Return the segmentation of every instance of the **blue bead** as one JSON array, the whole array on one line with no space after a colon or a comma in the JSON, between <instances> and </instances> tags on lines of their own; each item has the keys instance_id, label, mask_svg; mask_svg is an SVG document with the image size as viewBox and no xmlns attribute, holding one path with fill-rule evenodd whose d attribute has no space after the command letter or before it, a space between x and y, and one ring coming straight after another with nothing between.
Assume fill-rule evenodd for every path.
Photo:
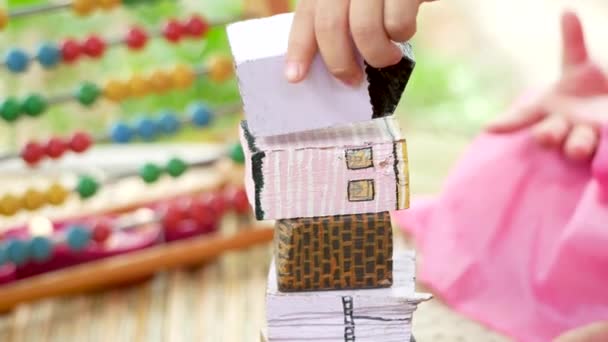
<instances>
[{"instance_id":1,"label":"blue bead","mask_svg":"<svg viewBox=\"0 0 608 342\"><path fill-rule=\"evenodd\" d=\"M4 265L8 260L6 248L4 245L0 245L0 267Z\"/></svg>"},{"instance_id":2,"label":"blue bead","mask_svg":"<svg viewBox=\"0 0 608 342\"><path fill-rule=\"evenodd\" d=\"M84 249L87 245L91 239L91 231L85 227L81 226L73 226L68 228L67 232L66 241L68 245L72 250L77 251Z\"/></svg>"},{"instance_id":3,"label":"blue bead","mask_svg":"<svg viewBox=\"0 0 608 342\"><path fill-rule=\"evenodd\" d=\"M199 103L195 103L188 108L188 112L190 116L192 123L197 126L202 127L209 125L212 119L212 114L206 105Z\"/></svg>"},{"instance_id":4,"label":"blue bead","mask_svg":"<svg viewBox=\"0 0 608 342\"><path fill-rule=\"evenodd\" d=\"M28 68L29 62L29 58L27 54L23 51L17 48L13 48L6 54L5 59L5 64L9 70L16 73L23 72Z\"/></svg>"},{"instance_id":5,"label":"blue bead","mask_svg":"<svg viewBox=\"0 0 608 342\"><path fill-rule=\"evenodd\" d=\"M166 134L172 134L176 132L181 128L181 124L177 117L173 112L169 111L163 111L161 115L158 120L158 125L161 131Z\"/></svg>"},{"instance_id":6,"label":"blue bead","mask_svg":"<svg viewBox=\"0 0 608 342\"><path fill-rule=\"evenodd\" d=\"M128 143L133 137L133 132L131 128L127 124L119 122L114 125L111 129L110 136L112 141L116 143Z\"/></svg>"},{"instance_id":7,"label":"blue bead","mask_svg":"<svg viewBox=\"0 0 608 342\"><path fill-rule=\"evenodd\" d=\"M27 243L21 240L14 239L7 242L6 247L7 259L17 265L21 265L25 263L29 259L28 251L28 247Z\"/></svg>"},{"instance_id":8,"label":"blue bead","mask_svg":"<svg viewBox=\"0 0 608 342\"><path fill-rule=\"evenodd\" d=\"M53 250L53 245L49 238L42 236L36 236L29 241L29 253L32 259L36 261L41 262L49 260L52 254Z\"/></svg>"},{"instance_id":9,"label":"blue bead","mask_svg":"<svg viewBox=\"0 0 608 342\"><path fill-rule=\"evenodd\" d=\"M152 140L156 137L158 133L158 129L157 124L154 120L147 118L140 118L137 123L136 128L137 126L137 133L140 138L144 140Z\"/></svg>"},{"instance_id":10,"label":"blue bead","mask_svg":"<svg viewBox=\"0 0 608 342\"><path fill-rule=\"evenodd\" d=\"M42 43L39 47L37 53L37 58L39 62L43 67L47 68L51 68L56 66L61 60L61 53L57 46L51 43Z\"/></svg>"}]
</instances>

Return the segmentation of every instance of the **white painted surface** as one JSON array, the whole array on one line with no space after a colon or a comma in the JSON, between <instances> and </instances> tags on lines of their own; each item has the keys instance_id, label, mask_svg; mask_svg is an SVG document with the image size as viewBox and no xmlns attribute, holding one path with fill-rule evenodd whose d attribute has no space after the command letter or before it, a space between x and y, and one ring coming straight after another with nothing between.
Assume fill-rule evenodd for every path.
<instances>
[{"instance_id":1,"label":"white painted surface","mask_svg":"<svg viewBox=\"0 0 608 342\"><path fill-rule=\"evenodd\" d=\"M345 315L342 301L344 296L352 298L353 308L352 317L354 324L355 341L386 342L393 341L398 342L409 341L411 333L411 321L413 313L420 302L430 299L430 294L415 293L414 270L414 252L404 252L396 255L394 259L394 284L392 288L356 290L324 291L283 293L277 290L276 274L273 261L269 273L267 295L267 320L269 341L313 341L341 342L345 341Z\"/></svg>"}]
</instances>

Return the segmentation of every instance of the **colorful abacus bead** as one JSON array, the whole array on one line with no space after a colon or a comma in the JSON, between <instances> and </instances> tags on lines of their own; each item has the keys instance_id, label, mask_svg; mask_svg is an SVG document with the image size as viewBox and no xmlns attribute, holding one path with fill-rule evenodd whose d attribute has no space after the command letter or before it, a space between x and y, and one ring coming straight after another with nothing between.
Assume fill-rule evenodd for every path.
<instances>
[{"instance_id":1,"label":"colorful abacus bead","mask_svg":"<svg viewBox=\"0 0 608 342\"><path fill-rule=\"evenodd\" d=\"M231 78L233 74L233 65L232 60L224 56L211 56L206 63L207 67L209 80L210 79L215 82L223 82Z\"/></svg>"},{"instance_id":2,"label":"colorful abacus bead","mask_svg":"<svg viewBox=\"0 0 608 342\"><path fill-rule=\"evenodd\" d=\"M184 32L184 28L181 23L180 23L176 20L169 20L164 26L162 30L163 37L164 36L167 40L168 41L174 43L178 42L181 38Z\"/></svg>"},{"instance_id":3,"label":"colorful abacus bead","mask_svg":"<svg viewBox=\"0 0 608 342\"><path fill-rule=\"evenodd\" d=\"M4 120L8 122L12 122L18 119L21 113L21 105L14 97L9 97L4 100L0 106L0 115Z\"/></svg>"},{"instance_id":4,"label":"colorful abacus bead","mask_svg":"<svg viewBox=\"0 0 608 342\"><path fill-rule=\"evenodd\" d=\"M82 46L83 53L92 58L97 58L101 57L104 53L106 48L106 44L102 38L93 35L87 38Z\"/></svg>"},{"instance_id":5,"label":"colorful abacus bead","mask_svg":"<svg viewBox=\"0 0 608 342\"><path fill-rule=\"evenodd\" d=\"M36 57L38 61L44 68L49 69L56 67L60 62L62 58L62 54L60 49L54 44L50 43L44 43L39 46Z\"/></svg>"},{"instance_id":6,"label":"colorful abacus bead","mask_svg":"<svg viewBox=\"0 0 608 342\"><path fill-rule=\"evenodd\" d=\"M185 88L189 87L194 83L196 76L194 71L191 67L181 64L176 66L173 70L172 75L173 81L172 81L175 86L179 88Z\"/></svg>"},{"instance_id":7,"label":"colorful abacus bead","mask_svg":"<svg viewBox=\"0 0 608 342\"><path fill-rule=\"evenodd\" d=\"M121 0L99 0L98 6L102 9L105 10L109 10L114 8L120 4L121 2Z\"/></svg>"},{"instance_id":8,"label":"colorful abacus bead","mask_svg":"<svg viewBox=\"0 0 608 342\"><path fill-rule=\"evenodd\" d=\"M37 117L46 110L48 105L46 100L41 96L37 94L30 94L23 100L21 111L29 116L33 117Z\"/></svg>"},{"instance_id":9,"label":"colorful abacus bead","mask_svg":"<svg viewBox=\"0 0 608 342\"><path fill-rule=\"evenodd\" d=\"M57 206L63 204L69 195L69 192L62 185L55 183L50 186L47 190L45 196L46 196L46 200L49 204Z\"/></svg>"},{"instance_id":10,"label":"colorful abacus bead","mask_svg":"<svg viewBox=\"0 0 608 342\"><path fill-rule=\"evenodd\" d=\"M242 147L240 143L236 143L231 146L229 151L229 155L232 161L238 164L244 164L245 160L244 152Z\"/></svg>"},{"instance_id":11,"label":"colorful abacus bead","mask_svg":"<svg viewBox=\"0 0 608 342\"><path fill-rule=\"evenodd\" d=\"M100 89L94 83L88 82L84 82L86 83L81 84L77 90L75 96L79 103L85 106L90 106L95 103L97 99L101 93Z\"/></svg>"},{"instance_id":12,"label":"colorful abacus bead","mask_svg":"<svg viewBox=\"0 0 608 342\"><path fill-rule=\"evenodd\" d=\"M244 189L235 189L230 192L229 197L229 201L233 210L239 214L246 214L250 212L250 206L246 192Z\"/></svg>"},{"instance_id":13,"label":"colorful abacus bead","mask_svg":"<svg viewBox=\"0 0 608 342\"><path fill-rule=\"evenodd\" d=\"M185 33L192 37L201 37L205 36L209 29L209 24L205 19L198 15L194 15L188 19L184 25Z\"/></svg>"},{"instance_id":14,"label":"colorful abacus bead","mask_svg":"<svg viewBox=\"0 0 608 342\"><path fill-rule=\"evenodd\" d=\"M112 101L119 102L129 97L130 96L129 91L129 85L127 82L123 82L119 80L112 80L107 82L104 88L103 93L106 98Z\"/></svg>"},{"instance_id":15,"label":"colorful abacus bead","mask_svg":"<svg viewBox=\"0 0 608 342\"><path fill-rule=\"evenodd\" d=\"M82 16L86 16L92 13L95 9L96 5L95 0L72 0L72 10L77 14Z\"/></svg>"},{"instance_id":16,"label":"colorful abacus bead","mask_svg":"<svg viewBox=\"0 0 608 342\"><path fill-rule=\"evenodd\" d=\"M160 116L158 120L158 125L160 130L165 134L173 134L180 130L181 124L177 117L173 112L169 111L163 111Z\"/></svg>"},{"instance_id":17,"label":"colorful abacus bead","mask_svg":"<svg viewBox=\"0 0 608 342\"><path fill-rule=\"evenodd\" d=\"M133 97L141 97L146 95L150 92L151 88L149 81L140 75L135 74L131 77L128 82L129 90L129 94Z\"/></svg>"},{"instance_id":18,"label":"colorful abacus bead","mask_svg":"<svg viewBox=\"0 0 608 342\"><path fill-rule=\"evenodd\" d=\"M39 191L34 189L28 189L24 194L22 198L22 204L24 209L31 211L37 210L41 208L45 204L46 200L45 195Z\"/></svg>"},{"instance_id":19,"label":"colorful abacus bead","mask_svg":"<svg viewBox=\"0 0 608 342\"><path fill-rule=\"evenodd\" d=\"M152 73L148 81L153 91L157 93L163 93L169 90L173 87L172 80L171 76L167 72L162 70L159 70Z\"/></svg>"},{"instance_id":20,"label":"colorful abacus bead","mask_svg":"<svg viewBox=\"0 0 608 342\"><path fill-rule=\"evenodd\" d=\"M32 166L37 164L45 155L45 150L42 145L35 141L31 141L25 145L21 153L22 158L28 165Z\"/></svg>"},{"instance_id":21,"label":"colorful abacus bead","mask_svg":"<svg viewBox=\"0 0 608 342\"><path fill-rule=\"evenodd\" d=\"M139 119L136 128L137 134L141 139L146 140L152 140L157 137L158 133L158 129L157 124L154 120L144 117Z\"/></svg>"},{"instance_id":22,"label":"colorful abacus bead","mask_svg":"<svg viewBox=\"0 0 608 342\"><path fill-rule=\"evenodd\" d=\"M134 134L132 129L126 124L121 122L118 122L113 125L110 131L110 137L113 142L118 143L127 143L132 140Z\"/></svg>"},{"instance_id":23,"label":"colorful abacus bead","mask_svg":"<svg viewBox=\"0 0 608 342\"><path fill-rule=\"evenodd\" d=\"M70 249L74 251L80 251L86 247L91 240L92 235L90 230L86 227L78 225L75 225L68 228L66 232L66 242Z\"/></svg>"},{"instance_id":24,"label":"colorful abacus bead","mask_svg":"<svg viewBox=\"0 0 608 342\"><path fill-rule=\"evenodd\" d=\"M205 231L211 231L216 224L218 220L218 216L216 212L205 202L200 199L193 199L190 203L188 210L189 217L195 221L199 227Z\"/></svg>"},{"instance_id":25,"label":"colorful abacus bead","mask_svg":"<svg viewBox=\"0 0 608 342\"><path fill-rule=\"evenodd\" d=\"M140 170L140 176L144 182L149 183L153 183L157 181L162 173L162 169L156 165L151 163L145 163Z\"/></svg>"},{"instance_id":26,"label":"colorful abacus bead","mask_svg":"<svg viewBox=\"0 0 608 342\"><path fill-rule=\"evenodd\" d=\"M47 156L53 159L57 159L61 157L69 147L67 143L61 138L57 137L55 137L50 139L47 143L45 148Z\"/></svg>"},{"instance_id":27,"label":"colorful abacus bead","mask_svg":"<svg viewBox=\"0 0 608 342\"><path fill-rule=\"evenodd\" d=\"M76 61L80 57L81 53L81 48L80 44L76 41L72 39L68 39L63 42L61 46L61 50L62 60L67 63L72 63Z\"/></svg>"},{"instance_id":28,"label":"colorful abacus bead","mask_svg":"<svg viewBox=\"0 0 608 342\"><path fill-rule=\"evenodd\" d=\"M93 139L88 133L82 132L75 132L72 136L69 142L69 147L72 151L77 153L81 153L85 151L90 148L93 143Z\"/></svg>"},{"instance_id":29,"label":"colorful abacus bead","mask_svg":"<svg viewBox=\"0 0 608 342\"><path fill-rule=\"evenodd\" d=\"M176 178L180 176L187 170L188 166L188 164L182 160L178 158L173 158L168 161L168 162L165 169L168 174L173 177Z\"/></svg>"},{"instance_id":30,"label":"colorful abacus bead","mask_svg":"<svg viewBox=\"0 0 608 342\"><path fill-rule=\"evenodd\" d=\"M9 194L6 194L0 198L0 214L7 216L12 216L16 214L21 208L21 199L13 195Z\"/></svg>"},{"instance_id":31,"label":"colorful abacus bead","mask_svg":"<svg viewBox=\"0 0 608 342\"><path fill-rule=\"evenodd\" d=\"M33 260L37 262L43 262L48 261L51 257L53 253L53 242L48 238L44 236L35 236L29 241L28 246L29 257Z\"/></svg>"},{"instance_id":32,"label":"colorful abacus bead","mask_svg":"<svg viewBox=\"0 0 608 342\"><path fill-rule=\"evenodd\" d=\"M207 126L211 123L212 119L212 113L206 105L202 103L194 103L188 107L188 111L191 122L195 125L199 127L203 127Z\"/></svg>"},{"instance_id":33,"label":"colorful abacus bead","mask_svg":"<svg viewBox=\"0 0 608 342\"><path fill-rule=\"evenodd\" d=\"M14 264L19 266L24 264L28 261L29 257L28 248L28 244L22 240L18 239L11 239L6 243L6 247L7 259Z\"/></svg>"},{"instance_id":34,"label":"colorful abacus bead","mask_svg":"<svg viewBox=\"0 0 608 342\"><path fill-rule=\"evenodd\" d=\"M9 71L16 73L20 73L26 71L29 65L30 59L28 55L21 49L14 48L9 50L5 57L5 64Z\"/></svg>"},{"instance_id":35,"label":"colorful abacus bead","mask_svg":"<svg viewBox=\"0 0 608 342\"><path fill-rule=\"evenodd\" d=\"M95 195L99 188L99 183L93 178L89 176L81 176L79 180L77 185L76 190L82 199L87 199Z\"/></svg>"},{"instance_id":36,"label":"colorful abacus bead","mask_svg":"<svg viewBox=\"0 0 608 342\"><path fill-rule=\"evenodd\" d=\"M111 235L112 233L111 223L105 219L101 219L94 224L92 232L92 240L99 244L105 243Z\"/></svg>"},{"instance_id":37,"label":"colorful abacus bead","mask_svg":"<svg viewBox=\"0 0 608 342\"><path fill-rule=\"evenodd\" d=\"M148 38L146 31L138 27L132 27L129 31L125 40L128 47L133 50L137 50L142 49L146 45Z\"/></svg>"},{"instance_id":38,"label":"colorful abacus bead","mask_svg":"<svg viewBox=\"0 0 608 342\"><path fill-rule=\"evenodd\" d=\"M9 17L5 9L0 9L0 30L4 29L5 28L9 21Z\"/></svg>"}]
</instances>

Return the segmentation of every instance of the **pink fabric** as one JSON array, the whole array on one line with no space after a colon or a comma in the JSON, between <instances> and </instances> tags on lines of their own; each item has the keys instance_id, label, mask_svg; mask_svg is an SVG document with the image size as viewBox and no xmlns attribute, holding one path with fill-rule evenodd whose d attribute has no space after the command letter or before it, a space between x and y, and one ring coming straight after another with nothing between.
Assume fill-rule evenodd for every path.
<instances>
[{"instance_id":1,"label":"pink fabric","mask_svg":"<svg viewBox=\"0 0 608 342\"><path fill-rule=\"evenodd\" d=\"M439 197L425 201L413 201L411 210L395 212L396 223L412 234L421 256L421 280L434 289L435 293L456 310L520 341L546 342L569 329L600 320L608 320L608 201L599 193L608 193L608 136L605 132L591 172L591 166L567 161L559 153L540 148L527 130L508 135L485 134L476 139L448 179Z\"/></svg>"}]
</instances>

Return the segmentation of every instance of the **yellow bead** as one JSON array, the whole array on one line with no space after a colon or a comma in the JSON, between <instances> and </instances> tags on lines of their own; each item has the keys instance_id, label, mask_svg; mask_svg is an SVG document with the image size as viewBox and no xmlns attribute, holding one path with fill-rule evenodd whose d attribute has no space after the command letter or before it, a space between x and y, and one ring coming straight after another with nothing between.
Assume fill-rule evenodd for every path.
<instances>
[{"instance_id":1,"label":"yellow bead","mask_svg":"<svg viewBox=\"0 0 608 342\"><path fill-rule=\"evenodd\" d=\"M112 101L119 102L125 99L129 96L129 85L125 82L117 80L112 80L107 82L103 90L103 93L106 98Z\"/></svg>"},{"instance_id":2,"label":"yellow bead","mask_svg":"<svg viewBox=\"0 0 608 342\"><path fill-rule=\"evenodd\" d=\"M121 0L99 0L99 7L105 10L107 10L111 9L115 7L121 3Z\"/></svg>"},{"instance_id":3,"label":"yellow bead","mask_svg":"<svg viewBox=\"0 0 608 342\"><path fill-rule=\"evenodd\" d=\"M49 203L56 206L64 203L69 194L69 193L62 185L58 184L52 184L48 189L46 193L46 198L48 202Z\"/></svg>"},{"instance_id":4,"label":"yellow bead","mask_svg":"<svg viewBox=\"0 0 608 342\"><path fill-rule=\"evenodd\" d=\"M6 10L2 9L0 9L0 29L4 29L8 23L9 19Z\"/></svg>"},{"instance_id":5,"label":"yellow bead","mask_svg":"<svg viewBox=\"0 0 608 342\"><path fill-rule=\"evenodd\" d=\"M148 81L154 92L161 93L165 92L171 89L173 85L173 81L170 75L166 71L158 70L151 75Z\"/></svg>"},{"instance_id":6,"label":"yellow bead","mask_svg":"<svg viewBox=\"0 0 608 342\"><path fill-rule=\"evenodd\" d=\"M41 192L34 189L28 189L24 195L22 199L23 203L23 207L28 210L37 210L45 204L46 200L45 195Z\"/></svg>"},{"instance_id":7,"label":"yellow bead","mask_svg":"<svg viewBox=\"0 0 608 342\"><path fill-rule=\"evenodd\" d=\"M94 0L73 0L72 4L72 8L75 13L79 15L84 16L88 15L95 9L96 5Z\"/></svg>"},{"instance_id":8,"label":"yellow bead","mask_svg":"<svg viewBox=\"0 0 608 342\"><path fill-rule=\"evenodd\" d=\"M10 194L7 194L0 198L0 214L7 216L12 216L16 213L21 209L21 202L19 198Z\"/></svg>"},{"instance_id":9,"label":"yellow bead","mask_svg":"<svg viewBox=\"0 0 608 342\"><path fill-rule=\"evenodd\" d=\"M191 86L194 82L196 76L193 69L191 67L184 65L178 65L174 68L172 77L173 79L173 83L176 87L181 88L186 88Z\"/></svg>"},{"instance_id":10,"label":"yellow bead","mask_svg":"<svg viewBox=\"0 0 608 342\"><path fill-rule=\"evenodd\" d=\"M151 87L147 79L139 75L133 75L129 81L129 92L130 96L137 97L145 96L151 91Z\"/></svg>"},{"instance_id":11,"label":"yellow bead","mask_svg":"<svg viewBox=\"0 0 608 342\"><path fill-rule=\"evenodd\" d=\"M233 74L233 65L232 60L224 56L212 56L207 62L207 66L208 76L212 81L217 82L222 82L227 80L231 78Z\"/></svg>"}]
</instances>

